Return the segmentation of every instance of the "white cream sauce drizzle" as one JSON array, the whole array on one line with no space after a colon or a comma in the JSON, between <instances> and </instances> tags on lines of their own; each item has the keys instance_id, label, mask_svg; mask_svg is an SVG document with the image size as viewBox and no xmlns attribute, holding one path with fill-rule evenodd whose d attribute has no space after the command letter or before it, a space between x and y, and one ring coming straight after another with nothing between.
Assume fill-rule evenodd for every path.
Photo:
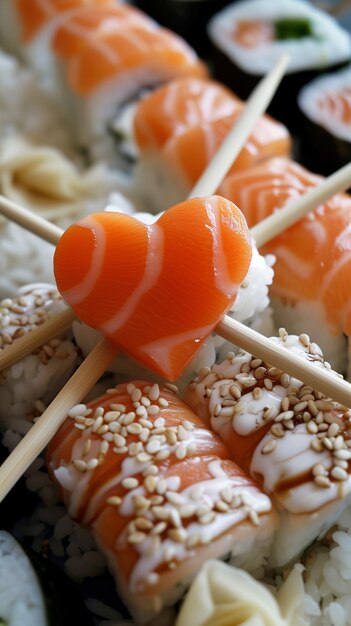
<instances>
[{"instance_id":1,"label":"white cream sauce drizzle","mask_svg":"<svg viewBox=\"0 0 351 626\"><path fill-rule=\"evenodd\" d=\"M91 259L90 267L82 281L70 289L63 292L63 297L72 305L77 305L84 301L90 294L99 280L103 271L104 260L106 245L106 234L104 228L91 215L76 223L78 227L86 228L92 232L94 241Z\"/></svg>"},{"instance_id":2,"label":"white cream sauce drizzle","mask_svg":"<svg viewBox=\"0 0 351 626\"><path fill-rule=\"evenodd\" d=\"M251 392L243 395L238 404L239 410L233 417L215 416L214 411L217 404L223 400L220 394L221 386L235 383L235 375L239 373L243 363L249 363L252 357L247 353L235 357L233 362L227 360L213 366L212 372L197 385L195 392L199 406L207 406L210 415L211 425L214 430L225 437L225 430L229 424L234 431L243 436L248 436L264 423L263 416L263 407L268 406L274 408L278 407L282 398L301 388L302 382L292 378L289 387L285 388L278 384L274 386L272 391L262 390L263 396L255 400ZM264 436L254 452L250 469L252 475L262 475L265 490L273 494L281 481L293 480L303 473L310 471L315 464L321 463L327 468L332 467L330 452L317 453L310 448L311 442L316 436L307 432L305 424L299 424L291 431L286 431L283 438L274 437L277 447L268 454L262 454L262 449L273 436L270 432ZM297 498L295 486L285 492L281 497L278 493L277 499L284 498L284 506L293 513L304 513L315 510L316 506L324 506L335 498L335 489L317 488L310 480L302 486L297 488L301 498ZM289 335L286 341L274 337L270 339L299 355L306 358L308 351L301 343L297 336ZM204 397L206 385L210 385L212 390L210 399ZM322 362L316 361L313 366L325 368ZM213 373L220 374L224 378L217 381ZM347 490L351 489L351 477L347 482ZM194 406L195 401L191 400L189 404ZM337 375L331 371L330 376Z\"/></svg>"},{"instance_id":3,"label":"white cream sauce drizzle","mask_svg":"<svg viewBox=\"0 0 351 626\"><path fill-rule=\"evenodd\" d=\"M117 332L127 321L133 314L137 308L140 301L143 296L154 287L162 271L163 262L164 240L162 229L156 224L149 225L144 225L147 233L148 243L144 274L139 284L124 304L112 318L101 325L101 329L104 333L109 334Z\"/></svg>"},{"instance_id":4,"label":"white cream sauce drizzle","mask_svg":"<svg viewBox=\"0 0 351 626\"><path fill-rule=\"evenodd\" d=\"M196 486L201 485L203 489L201 503L216 502L221 489L230 488L234 495L245 494L245 502L259 514L271 511L271 503L268 497L258 491L256 487L246 484L238 485L239 478L229 478L221 466L221 461L210 462L208 467L214 479L197 482ZM155 570L163 561L163 554L170 549L174 552L174 558L179 561L189 558L196 553L194 549L186 548L185 544L175 542L167 538L162 541L161 548L148 555L149 542L147 540L136 548L139 554L139 558L131 574L129 582L130 591L135 591L139 588L145 586L145 580L148 574ZM189 537L200 534L201 536L206 535L206 541L211 542L234 525L240 524L247 516L246 511L239 507L224 514L217 514L213 522L205 526L195 521L190 523L186 529ZM190 496L194 484L178 492L184 499L184 505L195 503ZM122 546L125 541L123 534L119 540ZM166 503L165 508L172 509L172 505Z\"/></svg>"}]
</instances>

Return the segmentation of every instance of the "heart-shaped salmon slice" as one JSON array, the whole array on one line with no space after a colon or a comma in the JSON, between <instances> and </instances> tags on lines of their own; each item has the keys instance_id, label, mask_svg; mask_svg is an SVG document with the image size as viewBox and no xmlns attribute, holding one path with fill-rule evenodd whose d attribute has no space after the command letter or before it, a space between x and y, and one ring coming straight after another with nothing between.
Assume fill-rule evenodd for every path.
<instances>
[{"instance_id":1,"label":"heart-shaped salmon slice","mask_svg":"<svg viewBox=\"0 0 351 626\"><path fill-rule=\"evenodd\" d=\"M250 236L244 217L234 204L218 196L208 198L194 199L179 204L166 211L154 225L147 225L130 216L113 212L93 214L68 228L61 238L55 252L54 268L58 289L80 319L100 331L123 350L148 367L171 380L175 380L232 304L245 277L251 260Z\"/></svg>"}]
</instances>

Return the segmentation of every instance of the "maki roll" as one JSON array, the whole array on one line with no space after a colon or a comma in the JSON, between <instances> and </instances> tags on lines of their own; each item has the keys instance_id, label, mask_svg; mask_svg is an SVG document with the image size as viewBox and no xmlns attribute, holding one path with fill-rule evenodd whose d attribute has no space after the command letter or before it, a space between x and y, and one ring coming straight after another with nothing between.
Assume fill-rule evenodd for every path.
<instances>
[{"instance_id":1,"label":"maki roll","mask_svg":"<svg viewBox=\"0 0 351 626\"><path fill-rule=\"evenodd\" d=\"M6 626L16 626L22 624L26 624L26 626L48 626L45 604L45 601L41 591L39 582L28 558L14 538L8 533L4 531L0 531L0 624Z\"/></svg>"},{"instance_id":2,"label":"maki roll","mask_svg":"<svg viewBox=\"0 0 351 626\"><path fill-rule=\"evenodd\" d=\"M303 88L298 97L298 104L304 116L301 137L301 145L303 158L308 164L313 163L323 173L328 174L351 160L351 67L347 68L336 73L323 76L314 80Z\"/></svg>"},{"instance_id":3,"label":"maki roll","mask_svg":"<svg viewBox=\"0 0 351 626\"><path fill-rule=\"evenodd\" d=\"M20 626L24 624L28 626L74 626L78 624L84 624L84 626L92 626L92 619L85 607L83 601L74 585L54 566L36 554L30 555L22 549L21 545L6 531L0 531L0 626ZM65 602L61 602L64 594Z\"/></svg>"},{"instance_id":4,"label":"maki roll","mask_svg":"<svg viewBox=\"0 0 351 626\"><path fill-rule=\"evenodd\" d=\"M266 494L270 496L280 514L280 523L270 555L270 566L283 566L295 558L316 538L327 531L351 502L351 467L350 410L294 378L242 350L235 356L232 351L223 362L217 363L210 369L204 368L189 386L184 396L185 400L195 411L221 438L230 450L231 458L255 479ZM331 376L338 376L323 359L322 351L305 333L294 337L281 328L279 337L270 338L273 342L312 363L314 367L328 370Z\"/></svg>"},{"instance_id":5,"label":"maki roll","mask_svg":"<svg viewBox=\"0 0 351 626\"><path fill-rule=\"evenodd\" d=\"M286 75L283 79L269 110L274 115L292 127L297 124L298 112L296 101L299 90L319 73L349 61L351 57L351 35L339 26L335 19L302 0L282 0L275 2L268 0L245 0L228 7L213 18L209 25L209 34L214 50L214 59L215 75L234 89L240 97L246 98L263 75L270 70L276 61L285 53L289 54L290 60Z\"/></svg>"},{"instance_id":6,"label":"maki roll","mask_svg":"<svg viewBox=\"0 0 351 626\"><path fill-rule=\"evenodd\" d=\"M129 12L128 24L120 19L113 19L112 9L110 18L105 15L103 20L84 25L84 14L77 15L60 26L55 33L51 53L56 56L60 66L60 86L78 143L89 151L90 156L95 160L100 158L114 160L120 165L126 165L123 155L118 153L114 137L122 143L124 128L129 122L126 107L130 108L145 92L180 76L191 76L204 77L207 73L204 65L184 40L150 20L131 9L121 7L119 11ZM121 133L119 122L123 116Z\"/></svg>"},{"instance_id":7,"label":"maki roll","mask_svg":"<svg viewBox=\"0 0 351 626\"><path fill-rule=\"evenodd\" d=\"M86 405L80 404L70 410L67 419L49 446L48 455L49 468L62 490L70 515L92 529L98 544L106 555L120 594L138 624L152 621L165 606L173 605L181 596L202 564L210 558L229 558L236 564L244 564L249 568L258 566L269 550L276 524L276 515L269 499L257 488L256 483L231 460L225 446L215 434L205 428L201 421L168 387L141 381L135 381L109 390L101 397Z\"/></svg>"}]
</instances>

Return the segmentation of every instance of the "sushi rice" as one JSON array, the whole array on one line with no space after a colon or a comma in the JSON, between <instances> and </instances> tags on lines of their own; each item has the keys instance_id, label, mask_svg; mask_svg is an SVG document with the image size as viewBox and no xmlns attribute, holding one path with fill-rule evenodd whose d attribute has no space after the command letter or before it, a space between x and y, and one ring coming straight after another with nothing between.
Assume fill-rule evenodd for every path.
<instances>
[{"instance_id":1,"label":"sushi rice","mask_svg":"<svg viewBox=\"0 0 351 626\"><path fill-rule=\"evenodd\" d=\"M77 581L83 582L91 578L106 576L106 562L89 532L70 519L62 503L57 488L48 477L43 455L34 462L25 475L26 488L39 499L31 513L19 520L15 529L16 534L40 554L45 544L51 558L62 564L67 575ZM305 584L304 608L307 626L351 626L351 508L347 508L327 535L314 543L302 556ZM23 69L13 58L0 53L0 125L6 137L20 134L38 144L43 143L56 147L76 159L63 113L40 87L29 70ZM37 280L52 280L51 262L52 247L23 232L13 224L1 224L0 255L0 297L13 297L18 286ZM236 319L249 321L251 325L269 335L272 331L267 288L272 279L272 258L265 259L254 250L253 262L232 313ZM133 625L112 598L88 597L86 604L100 626ZM29 422L24 416L20 397L17 404L12 404L16 419L1 419L2 444L11 452L28 430ZM280 587L288 572L289 567L281 571L270 571L260 564L260 554L248 568L271 588ZM197 369L215 359L215 349L222 359L229 346L217 338L199 357L192 369ZM9 575L8 552L5 546L4 533L0 533L0 586ZM28 610L20 618L20 623L39 625L42 618L42 608L40 602L33 609L33 619L31 623ZM162 616L157 626L173 625L175 617L173 609ZM119 374L135 375L134 365L125 363L117 368ZM23 611L16 594L8 603L10 611L14 605L18 612ZM334 344L335 351L344 359L345 345ZM38 593L35 584L27 589L31 598ZM100 394L100 385L92 391L92 396ZM0 618L8 620L10 616L0 613ZM29 567L23 560L23 574ZM16 553L16 545L13 541L11 549ZM310 321L312 338L314 321ZM37 414L45 408L44 402ZM77 331L78 342L83 344ZM111 385L117 380L113 377Z\"/></svg>"}]
</instances>

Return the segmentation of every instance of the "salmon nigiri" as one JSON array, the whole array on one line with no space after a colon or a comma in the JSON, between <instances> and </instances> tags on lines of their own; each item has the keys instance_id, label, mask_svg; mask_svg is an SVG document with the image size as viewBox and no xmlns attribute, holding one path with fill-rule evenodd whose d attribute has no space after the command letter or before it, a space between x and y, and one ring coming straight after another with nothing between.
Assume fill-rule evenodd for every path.
<instances>
[{"instance_id":1,"label":"salmon nigiri","mask_svg":"<svg viewBox=\"0 0 351 626\"><path fill-rule=\"evenodd\" d=\"M120 347L143 364L169 379L177 378L186 365L232 304L249 268L251 257L250 235L245 220L236 206L220 197L213 197L191 200L172 207L153 224L149 226L132 217L120 213L106 212L89 216L69 228L61 238L55 251L54 266L58 289L81 320L100 330Z\"/></svg>"},{"instance_id":2,"label":"salmon nigiri","mask_svg":"<svg viewBox=\"0 0 351 626\"><path fill-rule=\"evenodd\" d=\"M142 381L119 385L87 405L78 405L69 411L69 416L49 446L48 455L49 470L60 486L71 516L91 528L99 545L105 554L122 598L126 603L137 623L150 622L164 606L174 604L182 594L196 572L208 558L228 556L236 563L245 563L249 568L250 558L257 564L268 549L277 522L269 498L260 491L255 483L230 459L226 448L219 438L204 427L200 419L168 388Z\"/></svg>"},{"instance_id":3,"label":"salmon nigiri","mask_svg":"<svg viewBox=\"0 0 351 626\"><path fill-rule=\"evenodd\" d=\"M351 243L350 229L351 211L351 197L347 194L338 194L263 247L263 253L272 253L276 256L275 276L271 290L277 323L286 326L290 332L300 333L306 331L313 335L322 347L326 357L338 371L345 371L346 351L346 340L351 334L351 261L350 257ZM287 202L304 194L308 189L317 185L322 179L292 161L281 159L274 159L248 171L234 174L226 179L221 187L221 193L240 206L251 227L275 210L284 206Z\"/></svg>"},{"instance_id":4,"label":"salmon nigiri","mask_svg":"<svg viewBox=\"0 0 351 626\"><path fill-rule=\"evenodd\" d=\"M260 484L264 492L271 496L281 516L281 524L276 534L270 558L273 566L282 566L300 554L314 539L333 525L351 501L351 453L350 410L283 372L242 350L237 356L230 352L225 360L202 372L191 382L183 398L218 434L228 447L232 458ZM320 348L304 333L299 336L291 336L282 328L279 338L271 338L275 343L312 363L315 367L327 369L331 376L338 376L324 360Z\"/></svg>"}]
</instances>

